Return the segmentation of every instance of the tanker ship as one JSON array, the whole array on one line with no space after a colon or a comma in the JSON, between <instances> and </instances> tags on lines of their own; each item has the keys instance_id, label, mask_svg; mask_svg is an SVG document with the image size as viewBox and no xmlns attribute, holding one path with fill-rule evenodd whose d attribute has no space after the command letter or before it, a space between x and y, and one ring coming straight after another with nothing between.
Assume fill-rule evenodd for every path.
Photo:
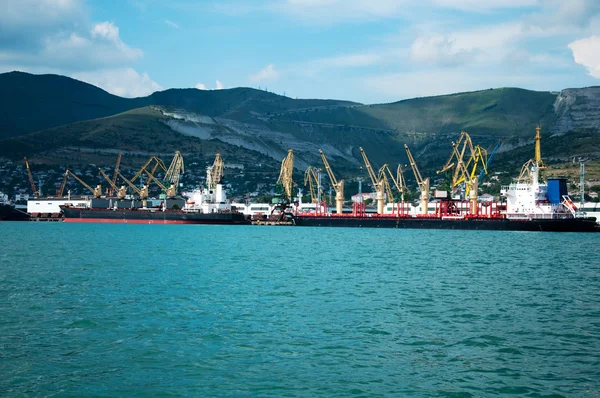
<instances>
[{"instance_id":1,"label":"tanker ship","mask_svg":"<svg viewBox=\"0 0 600 398\"><path fill-rule=\"evenodd\" d=\"M341 201L344 197L337 198L337 213L318 212L304 213L294 212L293 217L293 225L302 226L396 228L480 230L525 231L568 232L600 232L600 226L594 217L587 217L585 213L577 208L568 195L566 178L549 178L545 184L540 181L540 171L545 169L540 153L540 131L539 126L536 130L536 156L525 164L518 179L509 185L502 188L500 193L503 199L501 202L479 202L477 196L477 177L472 178L469 182L471 188L468 202L458 202L445 198L436 202L434 213L429 213L429 179L421 179L411 154L406 146L408 156L421 190L421 203L420 214L412 214L409 203L392 203L393 214L383 214L383 194L378 205L378 214L366 214L363 203L355 203L352 214L343 214ZM327 172L331 170L326 162Z\"/></svg>"}]
</instances>

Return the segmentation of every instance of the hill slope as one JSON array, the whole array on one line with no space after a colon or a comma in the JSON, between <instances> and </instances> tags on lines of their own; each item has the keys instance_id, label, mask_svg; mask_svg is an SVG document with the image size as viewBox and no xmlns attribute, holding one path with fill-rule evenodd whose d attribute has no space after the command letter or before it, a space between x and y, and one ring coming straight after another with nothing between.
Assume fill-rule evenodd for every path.
<instances>
[{"instance_id":1,"label":"hill slope","mask_svg":"<svg viewBox=\"0 0 600 398\"><path fill-rule=\"evenodd\" d=\"M410 145L422 171L431 173L438 169L450 153L450 143L465 129L477 143L489 148L501 138L503 145L495 160L495 165L508 168L517 167L531 156L535 125L543 126L543 155L563 162L576 153L600 157L600 88L567 89L560 93L538 92L514 88L505 88L407 100L389 104L366 105L334 100L297 100L250 88L204 91L193 89L171 89L142 98L126 99L113 96L95 87L64 77L12 73L0 75L0 87L8 81L9 90L1 90L0 98L9 111L4 113L4 125L0 126L0 137L29 130L45 124L55 126L0 141L0 156L15 159L27 155L53 162L76 158L83 164L87 161L104 162L101 154L110 154L110 163L118 151L142 154L172 153L175 149L209 159L217 149L228 155L231 162L269 159L274 164L280 162L290 147L295 150L298 170L310 164L320 164L319 149L323 149L338 171L350 175L360 174L362 162L359 147L363 147L374 165L407 163L404 142ZM22 94L18 101L9 102L9 91ZM74 118L87 119L68 124L59 124ZM102 116L86 120L95 112L102 112ZM6 123L14 127L10 131L5 128Z\"/></svg>"}]
</instances>

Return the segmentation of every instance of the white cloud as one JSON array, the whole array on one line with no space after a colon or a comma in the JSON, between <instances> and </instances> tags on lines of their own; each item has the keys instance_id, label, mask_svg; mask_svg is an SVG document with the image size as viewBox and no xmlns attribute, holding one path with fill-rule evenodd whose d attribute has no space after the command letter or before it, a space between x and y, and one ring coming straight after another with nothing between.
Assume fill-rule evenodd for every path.
<instances>
[{"instance_id":1,"label":"white cloud","mask_svg":"<svg viewBox=\"0 0 600 398\"><path fill-rule=\"evenodd\" d=\"M179 29L180 27L179 25L174 22L173 22L169 20L165 19L162 21L168 25L174 28Z\"/></svg>"},{"instance_id":2,"label":"white cloud","mask_svg":"<svg viewBox=\"0 0 600 398\"><path fill-rule=\"evenodd\" d=\"M253 82L274 81L279 78L280 74L275 68L273 64L270 64L255 74L250 76L250 81Z\"/></svg>"},{"instance_id":3,"label":"white cloud","mask_svg":"<svg viewBox=\"0 0 600 398\"><path fill-rule=\"evenodd\" d=\"M572 52L574 60L577 63L584 66L588 71L589 75L600 80L600 36L591 36L586 38L577 40L572 42L568 45Z\"/></svg>"},{"instance_id":4,"label":"white cloud","mask_svg":"<svg viewBox=\"0 0 600 398\"><path fill-rule=\"evenodd\" d=\"M223 84L218 80L216 80L215 84L215 88L210 88L206 87L206 85L202 83L198 83L193 87L199 90L220 90L224 88Z\"/></svg>"},{"instance_id":5,"label":"white cloud","mask_svg":"<svg viewBox=\"0 0 600 398\"><path fill-rule=\"evenodd\" d=\"M108 69L85 72L80 72L72 74L73 78L89 83L102 88L112 94L124 97L137 97L146 96L163 89L160 85L151 79L147 73L140 74L132 68L120 68L116 69Z\"/></svg>"}]
</instances>

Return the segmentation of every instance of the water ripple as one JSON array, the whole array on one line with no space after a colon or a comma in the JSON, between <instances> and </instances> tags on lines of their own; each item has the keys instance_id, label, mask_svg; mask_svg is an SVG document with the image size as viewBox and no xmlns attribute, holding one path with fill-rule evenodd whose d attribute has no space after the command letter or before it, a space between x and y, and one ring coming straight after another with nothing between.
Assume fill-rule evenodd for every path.
<instances>
[{"instance_id":1,"label":"water ripple","mask_svg":"<svg viewBox=\"0 0 600 398\"><path fill-rule=\"evenodd\" d=\"M0 259L0 392L10 396L137 396L386 397L471 397L509 395L533 397L600 397L600 254L595 248L597 237L585 234L552 234L470 231L423 231L195 226L76 225L63 224L3 223L4 251Z\"/></svg>"}]
</instances>

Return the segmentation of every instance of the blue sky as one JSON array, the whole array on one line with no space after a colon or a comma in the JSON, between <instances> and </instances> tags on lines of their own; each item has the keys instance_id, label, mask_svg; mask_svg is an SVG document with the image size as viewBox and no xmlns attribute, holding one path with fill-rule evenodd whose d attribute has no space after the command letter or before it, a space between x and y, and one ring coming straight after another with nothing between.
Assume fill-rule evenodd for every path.
<instances>
[{"instance_id":1,"label":"blue sky","mask_svg":"<svg viewBox=\"0 0 600 398\"><path fill-rule=\"evenodd\" d=\"M190 0L1 0L0 5L0 72L19 70L35 73L58 73L95 84L114 94L130 97L147 95L154 91L170 88L195 87L202 89L218 89L245 86L265 89L292 97L345 99L365 103L390 102L408 98L508 86L539 90L557 91L564 88L600 85L600 0L588 0L253 0L194 1Z\"/></svg>"}]
</instances>

